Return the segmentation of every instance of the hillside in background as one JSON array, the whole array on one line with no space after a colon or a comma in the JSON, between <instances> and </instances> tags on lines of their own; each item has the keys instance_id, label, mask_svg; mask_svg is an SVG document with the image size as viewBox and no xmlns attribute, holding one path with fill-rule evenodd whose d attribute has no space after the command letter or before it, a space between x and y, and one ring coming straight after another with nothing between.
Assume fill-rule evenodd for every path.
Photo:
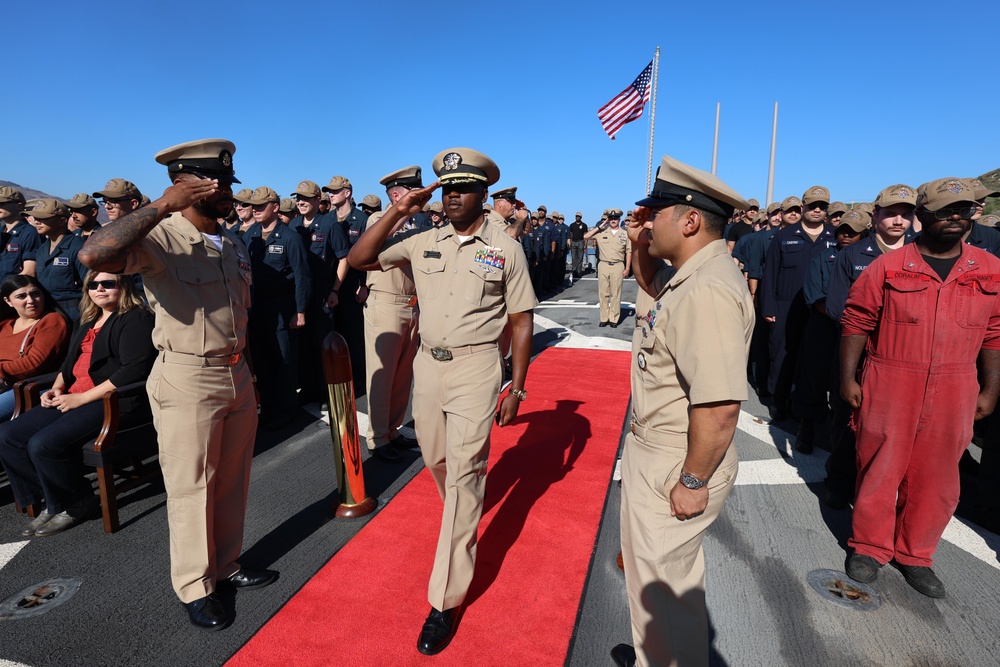
<instances>
[{"instance_id":1,"label":"hillside in background","mask_svg":"<svg viewBox=\"0 0 1000 667\"><path fill-rule=\"evenodd\" d=\"M45 198L54 198L64 202L68 201L68 198L59 197L45 192L22 186L16 183L4 180L0 180L0 187L5 186L13 187L21 191L24 195L26 199Z\"/></svg>"},{"instance_id":2,"label":"hillside in background","mask_svg":"<svg viewBox=\"0 0 1000 667\"><path fill-rule=\"evenodd\" d=\"M1000 191L1000 169L996 169L978 177L986 186L994 189ZM984 214L1000 212L1000 198L989 198L984 205Z\"/></svg>"}]
</instances>

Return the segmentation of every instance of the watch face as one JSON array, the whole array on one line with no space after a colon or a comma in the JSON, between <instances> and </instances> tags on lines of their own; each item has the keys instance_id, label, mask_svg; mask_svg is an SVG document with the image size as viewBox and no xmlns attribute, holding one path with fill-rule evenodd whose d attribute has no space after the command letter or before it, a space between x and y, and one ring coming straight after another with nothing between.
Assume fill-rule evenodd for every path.
<instances>
[{"instance_id":1,"label":"watch face","mask_svg":"<svg viewBox=\"0 0 1000 667\"><path fill-rule=\"evenodd\" d=\"M693 489L697 489L701 488L707 484L707 480L703 481L688 473L682 473L680 477L680 481L686 488Z\"/></svg>"}]
</instances>

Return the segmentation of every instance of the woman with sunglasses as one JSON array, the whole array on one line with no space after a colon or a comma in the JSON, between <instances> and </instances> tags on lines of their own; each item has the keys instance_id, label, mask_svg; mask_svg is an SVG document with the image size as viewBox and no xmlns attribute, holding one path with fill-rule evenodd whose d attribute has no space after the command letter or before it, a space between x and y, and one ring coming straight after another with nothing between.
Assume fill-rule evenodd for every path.
<instances>
[{"instance_id":1,"label":"woman with sunglasses","mask_svg":"<svg viewBox=\"0 0 1000 667\"><path fill-rule=\"evenodd\" d=\"M70 328L65 318L54 309L54 301L46 298L45 292L35 277L27 275L9 275L0 284L0 390L0 422L9 421L15 409L15 397L12 387L16 381L55 370L66 354Z\"/></svg>"},{"instance_id":2,"label":"woman with sunglasses","mask_svg":"<svg viewBox=\"0 0 1000 667\"><path fill-rule=\"evenodd\" d=\"M151 342L154 316L136 292L131 279L123 274L89 272L80 306L81 324L70 343L69 352L51 389L41 395L41 405L0 427L0 457L20 506L28 506L44 501L45 509L21 532L22 536L45 536L57 534L85 520L97 509L98 504L82 464L82 446L99 432L103 422L103 396L114 388L146 380L157 354ZM143 394L121 399L119 426L123 428L151 419L147 396Z\"/></svg>"}]
</instances>

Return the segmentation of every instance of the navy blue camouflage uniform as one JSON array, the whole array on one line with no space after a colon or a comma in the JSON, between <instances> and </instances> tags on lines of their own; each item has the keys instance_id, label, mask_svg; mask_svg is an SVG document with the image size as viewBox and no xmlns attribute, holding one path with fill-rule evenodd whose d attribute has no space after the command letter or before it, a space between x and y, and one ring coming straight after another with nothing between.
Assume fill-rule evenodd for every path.
<instances>
[{"instance_id":1,"label":"navy blue camouflage uniform","mask_svg":"<svg viewBox=\"0 0 1000 667\"><path fill-rule=\"evenodd\" d=\"M791 392L800 345L809 310L805 302L802 289L808 264L816 254L834 247L836 243L834 227L825 224L814 241L804 232L800 222L780 229L774 236L768 248L764 264L763 276L759 289L763 291L761 306L762 316L776 318L771 327L769 344L770 360L768 387L774 398L778 411L783 412L790 408Z\"/></svg>"},{"instance_id":2,"label":"navy blue camouflage uniform","mask_svg":"<svg viewBox=\"0 0 1000 667\"><path fill-rule=\"evenodd\" d=\"M65 233L53 249L49 240L43 238L35 254L36 268L36 278L56 303L70 319L75 331L79 322L79 306L88 269L78 259L78 254L86 241L73 234Z\"/></svg>"},{"instance_id":3,"label":"navy blue camouflage uniform","mask_svg":"<svg viewBox=\"0 0 1000 667\"><path fill-rule=\"evenodd\" d=\"M242 238L248 250L253 278L252 299L248 328L251 353L261 398L261 423L273 420L280 423L291 418L297 408L296 385L297 357L300 331L291 327L298 313L307 313L312 295L312 283L308 251L300 234L278 221L265 241L262 235L262 227L259 222L247 229Z\"/></svg>"}]
</instances>

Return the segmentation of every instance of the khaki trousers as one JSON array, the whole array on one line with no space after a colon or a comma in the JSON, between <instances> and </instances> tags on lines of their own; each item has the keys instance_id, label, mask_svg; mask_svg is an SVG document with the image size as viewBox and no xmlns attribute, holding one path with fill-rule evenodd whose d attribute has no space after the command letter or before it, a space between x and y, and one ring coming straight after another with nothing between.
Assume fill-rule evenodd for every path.
<instances>
[{"instance_id":1,"label":"khaki trousers","mask_svg":"<svg viewBox=\"0 0 1000 667\"><path fill-rule=\"evenodd\" d=\"M702 544L705 531L718 516L735 480L739 464L735 447L731 445L709 484L709 503L704 513L692 519L681 521L670 515L669 492L679 479L687 449L686 434L678 434L661 438L655 443L645 441L630 433L626 438L622 460L621 541L634 644L639 666L708 666L709 652L708 622L705 601L705 565Z\"/></svg>"},{"instance_id":2,"label":"khaki trousers","mask_svg":"<svg viewBox=\"0 0 1000 667\"><path fill-rule=\"evenodd\" d=\"M618 324L620 316L623 279L624 263L620 262L612 263L601 261L598 266L600 321Z\"/></svg>"},{"instance_id":3,"label":"khaki trousers","mask_svg":"<svg viewBox=\"0 0 1000 667\"><path fill-rule=\"evenodd\" d=\"M440 362L424 351L419 352L414 363L415 378L413 408L416 430L426 467L430 470L444 504L440 533L428 589L428 600L434 609L443 610L461 606L473 577L478 526L481 517L492 426L496 410L502 375L501 361L498 349L494 348Z\"/></svg>"},{"instance_id":4,"label":"khaki trousers","mask_svg":"<svg viewBox=\"0 0 1000 667\"><path fill-rule=\"evenodd\" d=\"M419 345L418 328L419 312L416 306L408 305L411 297L372 291L364 307L366 377L369 425L366 437L369 450L385 445L398 434L398 428L402 425L410 397L413 377L413 361Z\"/></svg>"},{"instance_id":5,"label":"khaki trousers","mask_svg":"<svg viewBox=\"0 0 1000 667\"><path fill-rule=\"evenodd\" d=\"M172 580L174 590L182 602L191 602L214 592L217 580L229 577L240 569L237 559L242 549L246 503L257 423L256 404L250 372L244 359L233 366L203 367L165 362L161 352L146 383L159 443L159 460L166 488Z\"/></svg>"}]
</instances>

